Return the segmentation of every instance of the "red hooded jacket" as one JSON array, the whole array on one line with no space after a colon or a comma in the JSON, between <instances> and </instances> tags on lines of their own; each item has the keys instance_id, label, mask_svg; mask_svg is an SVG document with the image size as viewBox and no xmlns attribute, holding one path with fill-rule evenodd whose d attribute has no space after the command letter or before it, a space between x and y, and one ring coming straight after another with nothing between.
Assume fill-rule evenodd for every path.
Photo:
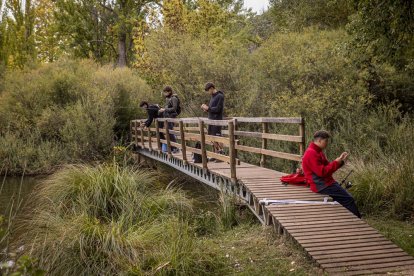
<instances>
[{"instance_id":1,"label":"red hooded jacket","mask_svg":"<svg viewBox=\"0 0 414 276\"><path fill-rule=\"evenodd\" d=\"M324 187L330 186L336 182L332 176L334 172L338 170L342 165L342 163L336 161L330 162L327 159L321 148L312 142L307 149L303 157L302 162L302 168L308 184L310 185L310 189L314 192L320 192Z\"/></svg>"}]
</instances>

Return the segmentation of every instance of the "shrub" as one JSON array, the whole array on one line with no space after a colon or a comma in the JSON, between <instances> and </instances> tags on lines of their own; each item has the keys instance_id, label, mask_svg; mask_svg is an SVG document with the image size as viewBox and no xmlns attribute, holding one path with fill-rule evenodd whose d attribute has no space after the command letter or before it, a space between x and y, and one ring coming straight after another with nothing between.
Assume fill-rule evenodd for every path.
<instances>
[{"instance_id":1,"label":"shrub","mask_svg":"<svg viewBox=\"0 0 414 276\"><path fill-rule=\"evenodd\" d=\"M195 238L194 230L187 221L192 211L191 201L185 197L183 193L176 190L159 190L154 185L155 178L152 173L124 168L114 165L100 165L96 167L82 166L69 166L50 176L36 193L34 198L36 205L34 214L23 223L26 234L20 240L29 249L26 253L39 260L41 267L51 274L86 275L117 274L128 274L141 275L146 273L173 274L207 274L221 263L214 254L203 248Z\"/></svg>"},{"instance_id":2,"label":"shrub","mask_svg":"<svg viewBox=\"0 0 414 276\"><path fill-rule=\"evenodd\" d=\"M17 174L21 173L24 166L30 173L50 173L57 165L81 160L86 162L101 159L107 157L114 142L121 140L127 135L131 119L143 116L138 107L139 101L143 98L150 98L149 87L131 69L114 69L108 66L101 67L90 61L73 61L64 60L51 64L44 64L32 69L8 71L4 77L2 90L0 94L0 160L5 160L7 172Z\"/></svg>"}]
</instances>

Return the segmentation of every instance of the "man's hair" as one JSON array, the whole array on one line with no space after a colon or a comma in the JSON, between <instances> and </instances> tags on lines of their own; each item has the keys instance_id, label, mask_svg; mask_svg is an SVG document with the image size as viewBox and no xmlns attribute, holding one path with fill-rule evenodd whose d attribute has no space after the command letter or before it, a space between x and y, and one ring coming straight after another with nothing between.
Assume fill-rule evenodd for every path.
<instances>
[{"instance_id":1,"label":"man's hair","mask_svg":"<svg viewBox=\"0 0 414 276\"><path fill-rule=\"evenodd\" d=\"M322 139L329 139L331 136L329 132L324 130L319 130L314 133L314 140L319 139L317 138Z\"/></svg>"},{"instance_id":2,"label":"man's hair","mask_svg":"<svg viewBox=\"0 0 414 276\"><path fill-rule=\"evenodd\" d=\"M215 85L211 82L209 82L205 84L205 91L207 91L211 88L215 88Z\"/></svg>"},{"instance_id":3,"label":"man's hair","mask_svg":"<svg viewBox=\"0 0 414 276\"><path fill-rule=\"evenodd\" d=\"M171 86L165 86L163 90L163 92L171 92L172 94L173 90Z\"/></svg>"},{"instance_id":4,"label":"man's hair","mask_svg":"<svg viewBox=\"0 0 414 276\"><path fill-rule=\"evenodd\" d=\"M148 108L149 105L147 101L141 101L139 105L139 107L143 107L145 104Z\"/></svg>"}]
</instances>

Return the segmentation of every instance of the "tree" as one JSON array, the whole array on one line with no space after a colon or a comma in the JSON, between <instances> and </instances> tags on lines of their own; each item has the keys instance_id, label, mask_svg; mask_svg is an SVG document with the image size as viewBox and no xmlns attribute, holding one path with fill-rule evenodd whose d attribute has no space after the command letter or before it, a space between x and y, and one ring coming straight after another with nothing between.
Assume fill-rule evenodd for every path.
<instances>
[{"instance_id":1,"label":"tree","mask_svg":"<svg viewBox=\"0 0 414 276\"><path fill-rule=\"evenodd\" d=\"M348 21L348 16L353 13L353 9L350 0L270 0L270 11L273 15L273 17L278 29L285 29L299 31L306 27L313 26L317 26L323 29L343 27Z\"/></svg>"},{"instance_id":2,"label":"tree","mask_svg":"<svg viewBox=\"0 0 414 276\"><path fill-rule=\"evenodd\" d=\"M56 10L56 6L52 0L37 0L35 13L36 13L35 23L36 35L36 44L38 59L43 62L53 62L57 60L59 56L63 55L64 52L61 45L67 43L62 38L58 31L58 28L55 15Z\"/></svg>"},{"instance_id":3,"label":"tree","mask_svg":"<svg viewBox=\"0 0 414 276\"><path fill-rule=\"evenodd\" d=\"M22 0L5 0L5 8L1 23L1 40L2 52L1 54L3 63L12 67L22 67L30 61L36 60L36 53L34 28L35 12L34 3L30 0L20 1Z\"/></svg>"},{"instance_id":4,"label":"tree","mask_svg":"<svg viewBox=\"0 0 414 276\"><path fill-rule=\"evenodd\" d=\"M91 54L96 60L103 62L107 62L116 58L116 63L118 67L123 67L127 65L132 52L133 46L132 32L134 27L144 20L147 10L145 5L158 1L142 0L81 0L77 1L73 0L57 0L58 10L56 14L59 23L59 27L63 34L70 40L75 50L75 55L83 57L90 57Z\"/></svg>"},{"instance_id":5,"label":"tree","mask_svg":"<svg viewBox=\"0 0 414 276\"><path fill-rule=\"evenodd\" d=\"M406 110L412 110L414 102L414 2L405 0L385 1L387 0L356 0L353 2L356 13L350 17L351 21L347 26L348 33L350 34L350 40L348 44L348 52L353 61L358 66L361 73L367 84L369 90L380 102L387 102L395 100L402 104L402 109Z\"/></svg>"}]
</instances>

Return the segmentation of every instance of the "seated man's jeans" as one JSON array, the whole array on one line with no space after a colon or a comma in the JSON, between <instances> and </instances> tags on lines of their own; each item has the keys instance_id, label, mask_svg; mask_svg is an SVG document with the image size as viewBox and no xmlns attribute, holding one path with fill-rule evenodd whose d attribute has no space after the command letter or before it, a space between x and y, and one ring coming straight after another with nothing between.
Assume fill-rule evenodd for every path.
<instances>
[{"instance_id":1,"label":"seated man's jeans","mask_svg":"<svg viewBox=\"0 0 414 276\"><path fill-rule=\"evenodd\" d=\"M318 193L331 196L332 197L334 201L336 201L346 208L356 216L360 218L361 218L361 215L355 203L354 199L350 193L343 188L336 181L336 183L321 190Z\"/></svg>"}]
</instances>

